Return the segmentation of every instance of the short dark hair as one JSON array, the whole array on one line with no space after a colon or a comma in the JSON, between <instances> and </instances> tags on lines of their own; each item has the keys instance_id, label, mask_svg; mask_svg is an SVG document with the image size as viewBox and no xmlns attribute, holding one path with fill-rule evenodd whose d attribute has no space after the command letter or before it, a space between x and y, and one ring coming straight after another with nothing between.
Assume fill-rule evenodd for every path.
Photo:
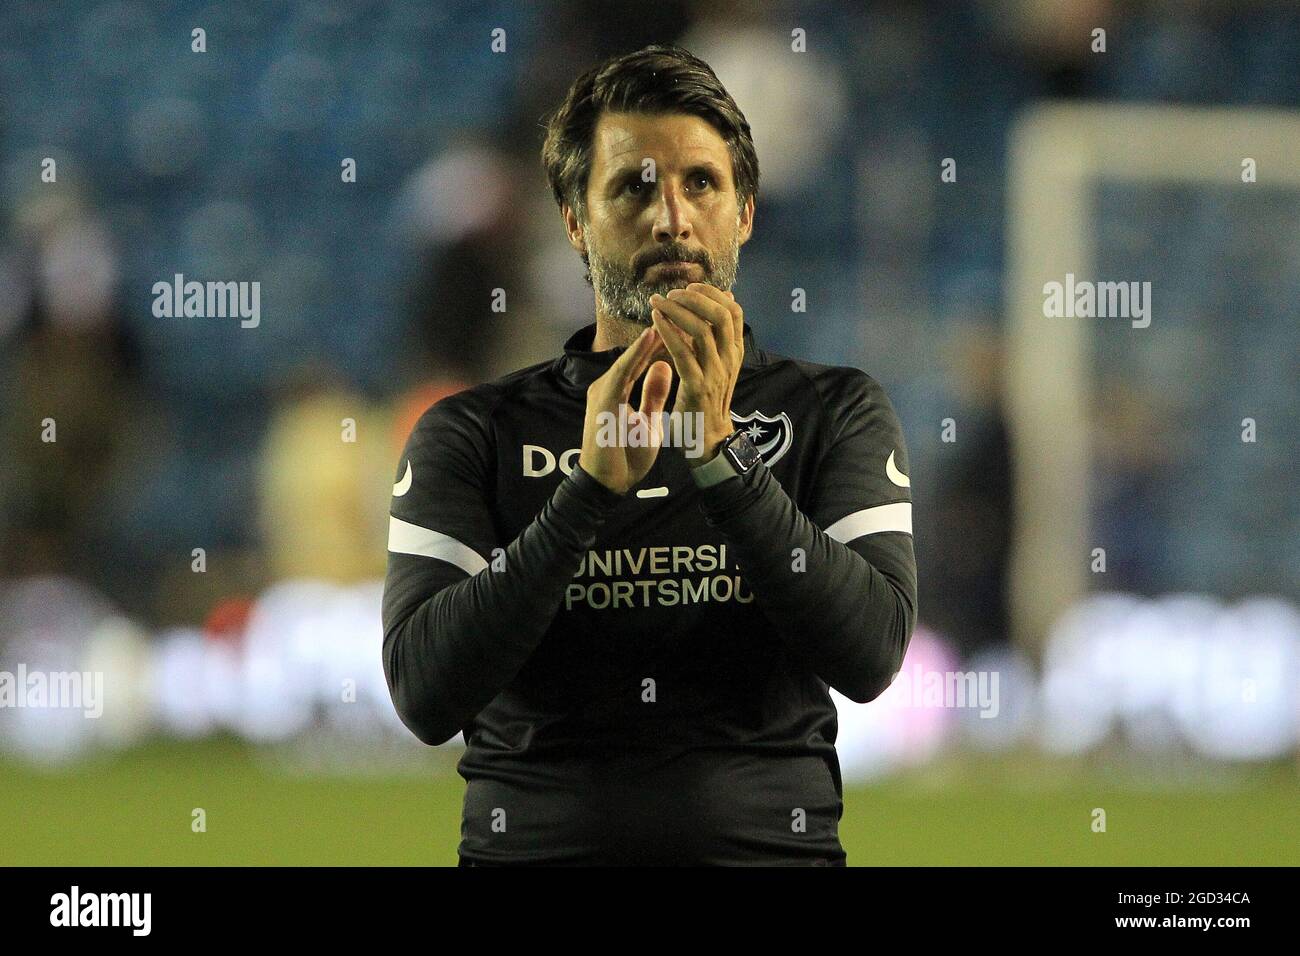
<instances>
[{"instance_id":1,"label":"short dark hair","mask_svg":"<svg viewBox=\"0 0 1300 956\"><path fill-rule=\"evenodd\" d=\"M757 193L759 177L758 161L748 121L707 63L679 46L657 44L609 59L587 71L572 84L564 100L545 120L546 135L542 150L542 161L557 205L570 205L581 220L586 220L585 195L591 168L592 136L602 112L688 113L701 117L717 129L727 146L731 158L733 178L740 206Z\"/></svg>"}]
</instances>

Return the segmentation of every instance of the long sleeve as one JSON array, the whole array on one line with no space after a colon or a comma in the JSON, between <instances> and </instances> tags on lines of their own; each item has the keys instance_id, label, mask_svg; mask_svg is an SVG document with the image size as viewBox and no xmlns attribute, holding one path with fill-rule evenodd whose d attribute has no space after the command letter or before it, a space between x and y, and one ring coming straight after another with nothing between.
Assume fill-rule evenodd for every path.
<instances>
[{"instance_id":1,"label":"long sleeve","mask_svg":"<svg viewBox=\"0 0 1300 956\"><path fill-rule=\"evenodd\" d=\"M701 491L701 507L710 526L722 531L756 600L792 651L828 684L859 704L882 694L901 667L916 619L917 579L911 532L911 503L906 450L897 417L882 388L865 374L858 373L829 391L827 402L835 421L829 446L819 462L808 514L801 512L763 462L744 478L733 478Z\"/></svg>"},{"instance_id":2,"label":"long sleeve","mask_svg":"<svg viewBox=\"0 0 1300 956\"><path fill-rule=\"evenodd\" d=\"M474 414L474 396L457 402L455 395L428 410L412 432L404 457L408 469L395 486L383 604L383 665L394 705L403 722L423 742L436 745L452 738L510 683L539 645L558 609L565 590L609 511L621 498L578 467L561 483L535 520L500 552L486 500L491 488L491 446L484 413Z\"/></svg>"}]
</instances>

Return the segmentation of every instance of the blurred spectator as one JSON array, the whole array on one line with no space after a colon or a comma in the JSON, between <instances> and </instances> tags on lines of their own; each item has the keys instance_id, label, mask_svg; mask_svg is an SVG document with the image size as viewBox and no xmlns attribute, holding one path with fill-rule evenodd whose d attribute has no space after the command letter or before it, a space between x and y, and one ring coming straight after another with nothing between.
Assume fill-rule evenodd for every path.
<instances>
[{"instance_id":1,"label":"blurred spectator","mask_svg":"<svg viewBox=\"0 0 1300 956\"><path fill-rule=\"evenodd\" d=\"M325 579L345 583L382 577L384 569L392 463L389 455L390 413L345 388L331 369L315 365L299 368L282 390L265 437L259 465L261 494L260 516L268 568L273 580L302 577Z\"/></svg>"},{"instance_id":2,"label":"blurred spectator","mask_svg":"<svg viewBox=\"0 0 1300 956\"><path fill-rule=\"evenodd\" d=\"M950 377L956 388L959 407L952 416L956 422L956 442L943 445L944 452L936 469L933 501L917 507L925 516L925 531L917 536L918 566L923 576L922 618L933 628L953 641L964 660L981 651L1010 642L1006 591L1013 509L1010 449L1001 396L1002 348L998 334L990 328L973 324L959 329L950 343Z\"/></svg>"},{"instance_id":3,"label":"blurred spectator","mask_svg":"<svg viewBox=\"0 0 1300 956\"><path fill-rule=\"evenodd\" d=\"M104 224L78 196L64 190L26 203L18 211L6 258L17 264L6 292L16 320L3 334L3 374L0 378L0 575L12 576L64 572L106 586L115 559L105 531L111 514L110 494L134 456L142 453L137 444L141 409L134 344L121 320L118 302L118 257ZM118 599L140 598L140 592L133 590Z\"/></svg>"}]
</instances>

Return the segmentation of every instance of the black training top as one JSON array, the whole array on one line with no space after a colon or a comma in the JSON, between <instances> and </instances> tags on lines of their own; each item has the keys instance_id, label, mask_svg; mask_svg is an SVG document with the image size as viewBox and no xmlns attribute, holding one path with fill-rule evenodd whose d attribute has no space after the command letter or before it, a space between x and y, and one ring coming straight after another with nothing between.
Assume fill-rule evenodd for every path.
<instances>
[{"instance_id":1,"label":"black training top","mask_svg":"<svg viewBox=\"0 0 1300 956\"><path fill-rule=\"evenodd\" d=\"M467 782L459 856L476 862L790 864L845 859L838 835L843 791L835 748L837 717L827 684L858 703L878 697L901 666L917 611L907 452L898 419L881 385L861 371L792 359L760 350L746 324L744 359L731 403L733 421L750 432L765 459L746 476L699 489L680 447L663 447L645 480L625 496L610 491L577 466L588 387L624 350L591 351L594 324L570 337L563 356L442 399L425 412L411 434L396 474L383 605L383 663L395 706L405 724L425 743L441 744L463 730L467 747L457 769ZM688 431L668 431L666 441L690 444ZM629 402L639 405L640 381Z\"/></svg>"}]
</instances>

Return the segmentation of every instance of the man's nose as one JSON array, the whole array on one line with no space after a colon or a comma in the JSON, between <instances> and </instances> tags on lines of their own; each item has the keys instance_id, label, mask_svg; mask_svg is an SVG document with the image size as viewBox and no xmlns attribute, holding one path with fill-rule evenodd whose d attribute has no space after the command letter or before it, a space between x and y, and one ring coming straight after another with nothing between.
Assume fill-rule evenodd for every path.
<instances>
[{"instance_id":1,"label":"man's nose","mask_svg":"<svg viewBox=\"0 0 1300 956\"><path fill-rule=\"evenodd\" d=\"M691 225L689 215L689 206L679 190L672 184L664 183L659 191L654 226L654 239L660 242L688 239L691 234Z\"/></svg>"}]
</instances>

